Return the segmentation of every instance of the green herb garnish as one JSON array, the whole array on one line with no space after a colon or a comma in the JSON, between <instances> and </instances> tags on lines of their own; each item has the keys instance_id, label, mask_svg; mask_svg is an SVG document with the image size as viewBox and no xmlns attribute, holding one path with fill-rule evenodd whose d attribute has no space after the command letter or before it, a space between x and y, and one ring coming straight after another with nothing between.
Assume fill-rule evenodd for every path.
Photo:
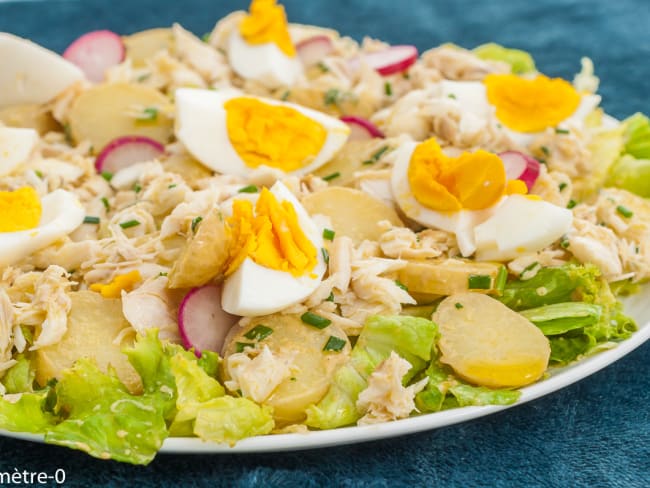
<instances>
[{"instance_id":1,"label":"green herb garnish","mask_svg":"<svg viewBox=\"0 0 650 488\"><path fill-rule=\"evenodd\" d=\"M100 222L100 218L96 216L85 216L83 222L85 224L99 224Z\"/></svg>"},{"instance_id":2,"label":"green herb garnish","mask_svg":"<svg viewBox=\"0 0 650 488\"><path fill-rule=\"evenodd\" d=\"M562 191L568 186L567 183L563 182L558 185L558 188L560 192Z\"/></svg>"},{"instance_id":3,"label":"green herb garnish","mask_svg":"<svg viewBox=\"0 0 650 488\"><path fill-rule=\"evenodd\" d=\"M465 307L460 303L459 302L455 303L455 305L456 310L457 309L461 309Z\"/></svg>"},{"instance_id":4,"label":"green herb garnish","mask_svg":"<svg viewBox=\"0 0 650 488\"><path fill-rule=\"evenodd\" d=\"M157 120L159 111L156 107L147 107L143 109L142 114L139 115L136 119L136 120L140 121L144 121L148 122Z\"/></svg>"},{"instance_id":5,"label":"green herb garnish","mask_svg":"<svg viewBox=\"0 0 650 488\"><path fill-rule=\"evenodd\" d=\"M495 290L497 290L500 294L504 290L507 280L508 274L507 270L505 266L501 266L499 269L497 276L495 280Z\"/></svg>"},{"instance_id":6,"label":"green herb garnish","mask_svg":"<svg viewBox=\"0 0 650 488\"><path fill-rule=\"evenodd\" d=\"M400 288L405 291L408 292L408 287L398 280L395 280L395 284Z\"/></svg>"},{"instance_id":7,"label":"green herb garnish","mask_svg":"<svg viewBox=\"0 0 650 488\"><path fill-rule=\"evenodd\" d=\"M252 184L243 187L238 190L239 193L257 193L259 190L257 186Z\"/></svg>"},{"instance_id":8,"label":"green herb garnish","mask_svg":"<svg viewBox=\"0 0 650 488\"><path fill-rule=\"evenodd\" d=\"M473 275L473 274L468 277L468 289L490 289L492 281L491 276L487 275Z\"/></svg>"},{"instance_id":9,"label":"green herb garnish","mask_svg":"<svg viewBox=\"0 0 650 488\"><path fill-rule=\"evenodd\" d=\"M621 215L627 218L631 218L634 214L634 212L628 208L622 205L620 205L616 207L617 212Z\"/></svg>"},{"instance_id":10,"label":"green herb garnish","mask_svg":"<svg viewBox=\"0 0 650 488\"><path fill-rule=\"evenodd\" d=\"M273 333L273 329L266 326L262 324L259 324L245 334L244 335L247 339L260 341L271 335Z\"/></svg>"},{"instance_id":11,"label":"green herb garnish","mask_svg":"<svg viewBox=\"0 0 650 488\"><path fill-rule=\"evenodd\" d=\"M569 134L570 131L566 129L558 128L556 128L555 131L556 134Z\"/></svg>"},{"instance_id":12,"label":"green herb garnish","mask_svg":"<svg viewBox=\"0 0 650 488\"><path fill-rule=\"evenodd\" d=\"M391 83L387 81L384 85L384 91L387 96L392 96L392 87Z\"/></svg>"},{"instance_id":13,"label":"green herb garnish","mask_svg":"<svg viewBox=\"0 0 650 488\"><path fill-rule=\"evenodd\" d=\"M112 181L113 173L106 171L102 171L101 174L102 178L103 178L108 182Z\"/></svg>"},{"instance_id":14,"label":"green herb garnish","mask_svg":"<svg viewBox=\"0 0 650 488\"><path fill-rule=\"evenodd\" d=\"M335 336L330 336L328 340L323 349L323 351L328 351L339 352L345 347L346 341Z\"/></svg>"},{"instance_id":15,"label":"green herb garnish","mask_svg":"<svg viewBox=\"0 0 650 488\"><path fill-rule=\"evenodd\" d=\"M322 179L329 182L330 181L336 178L340 177L340 172L335 172L328 175L322 177Z\"/></svg>"},{"instance_id":16,"label":"green herb garnish","mask_svg":"<svg viewBox=\"0 0 650 488\"><path fill-rule=\"evenodd\" d=\"M321 316L308 311L301 315L301 320L305 323L319 329L323 329L331 324L331 320Z\"/></svg>"},{"instance_id":17,"label":"green herb garnish","mask_svg":"<svg viewBox=\"0 0 650 488\"><path fill-rule=\"evenodd\" d=\"M194 218L191 223L191 230L194 234L196 231L197 227L199 224L203 219L201 216L198 216Z\"/></svg>"},{"instance_id":18,"label":"green herb garnish","mask_svg":"<svg viewBox=\"0 0 650 488\"><path fill-rule=\"evenodd\" d=\"M106 211L109 211L110 209L110 204L107 198L106 197L102 197L101 200L102 204L103 204Z\"/></svg>"},{"instance_id":19,"label":"green herb garnish","mask_svg":"<svg viewBox=\"0 0 650 488\"><path fill-rule=\"evenodd\" d=\"M321 250L322 256L326 264L329 264L329 253L326 248L321 248Z\"/></svg>"},{"instance_id":20,"label":"green herb garnish","mask_svg":"<svg viewBox=\"0 0 650 488\"><path fill-rule=\"evenodd\" d=\"M256 345L252 343L236 342L236 351L237 353L241 353L244 352L245 348L254 348L255 346Z\"/></svg>"},{"instance_id":21,"label":"green herb garnish","mask_svg":"<svg viewBox=\"0 0 650 488\"><path fill-rule=\"evenodd\" d=\"M571 199L568 203L566 208L568 209L572 209L579 203L573 199Z\"/></svg>"},{"instance_id":22,"label":"green herb garnish","mask_svg":"<svg viewBox=\"0 0 650 488\"><path fill-rule=\"evenodd\" d=\"M123 222L119 224L122 229L126 229L140 225L140 222L136 220L132 220L124 222Z\"/></svg>"},{"instance_id":23,"label":"green herb garnish","mask_svg":"<svg viewBox=\"0 0 650 488\"><path fill-rule=\"evenodd\" d=\"M323 62L321 60L317 65L321 72L325 73L330 71L329 67Z\"/></svg>"},{"instance_id":24,"label":"green herb garnish","mask_svg":"<svg viewBox=\"0 0 650 488\"><path fill-rule=\"evenodd\" d=\"M327 240L332 241L334 241L333 240L335 236L335 231L325 228L323 231L322 237Z\"/></svg>"}]
</instances>

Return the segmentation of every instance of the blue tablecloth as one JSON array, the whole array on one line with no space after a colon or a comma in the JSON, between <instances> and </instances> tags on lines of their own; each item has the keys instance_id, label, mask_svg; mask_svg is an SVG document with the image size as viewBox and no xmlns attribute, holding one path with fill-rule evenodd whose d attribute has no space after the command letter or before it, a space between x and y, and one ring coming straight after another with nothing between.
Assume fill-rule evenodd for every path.
<instances>
[{"instance_id":1,"label":"blue tablecloth","mask_svg":"<svg viewBox=\"0 0 650 488\"><path fill-rule=\"evenodd\" d=\"M168 486L434 486L485 487L512 486L591 486L650 487L650 344L646 344L614 365L566 389L536 401L493 416L442 429L385 441L301 452L263 455L159 456L149 467L136 467L101 461L65 449L0 438L0 473L17 470L55 472L59 467L66 470L68 485ZM291 21L327 25L359 39L365 34L396 43L415 43L421 50L448 41L469 47L491 40L532 52L540 70L548 74L570 78L579 70L580 56L587 55L594 60L606 111L620 118L637 111L650 112L648 92L650 85L650 3L646 0L508 0L419 0L331 0L325 1L285 0ZM246 7L245 2L188 0L53 0L42 2L0 1L0 30L25 36L58 51L83 32L104 27L124 34L177 21L198 34L211 30L215 20L232 10Z\"/></svg>"}]
</instances>

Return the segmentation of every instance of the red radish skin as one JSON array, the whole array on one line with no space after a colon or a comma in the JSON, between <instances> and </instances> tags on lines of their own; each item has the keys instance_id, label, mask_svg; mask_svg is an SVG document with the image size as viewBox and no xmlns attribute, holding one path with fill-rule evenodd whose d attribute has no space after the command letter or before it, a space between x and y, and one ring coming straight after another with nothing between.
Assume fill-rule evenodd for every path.
<instances>
[{"instance_id":1,"label":"red radish skin","mask_svg":"<svg viewBox=\"0 0 650 488\"><path fill-rule=\"evenodd\" d=\"M540 163L534 158L518 151L506 151L497 155L502 159L505 167L507 180L519 179L525 183L529 191L532 189L540 173Z\"/></svg>"},{"instance_id":2,"label":"red radish skin","mask_svg":"<svg viewBox=\"0 0 650 488\"><path fill-rule=\"evenodd\" d=\"M361 117L353 116L344 116L340 119L350 127L351 132L348 140L368 140L374 138L385 138L385 135L370 121Z\"/></svg>"},{"instance_id":3,"label":"red radish skin","mask_svg":"<svg viewBox=\"0 0 650 488\"><path fill-rule=\"evenodd\" d=\"M107 69L120 63L125 59L125 46L120 36L112 31L106 30L99 30L87 33L75 40L63 53L63 57L79 67L85 74L88 80L97 83L104 81L105 77L105 73Z\"/></svg>"},{"instance_id":4,"label":"red radish skin","mask_svg":"<svg viewBox=\"0 0 650 488\"><path fill-rule=\"evenodd\" d=\"M184 298L180 305L178 315L179 330L184 347L189 350L193 348L196 356L200 358L202 350L220 352L226 337L230 329L240 318L224 311L221 306L221 296L222 290L220 286L212 285L206 285L201 287L193 288Z\"/></svg>"},{"instance_id":5,"label":"red radish skin","mask_svg":"<svg viewBox=\"0 0 650 488\"><path fill-rule=\"evenodd\" d=\"M103 149L97 157L95 162L95 166L98 173L106 172L115 173L124 168L136 163L150 161L159 157L164 153L164 146L159 142L144 136L124 136L113 140Z\"/></svg>"},{"instance_id":6,"label":"red radish skin","mask_svg":"<svg viewBox=\"0 0 650 488\"><path fill-rule=\"evenodd\" d=\"M317 64L334 51L334 46L332 41L328 36L322 35L318 35L303 40L296 45L296 51L303 65L308 67Z\"/></svg>"},{"instance_id":7,"label":"red radish skin","mask_svg":"<svg viewBox=\"0 0 650 488\"><path fill-rule=\"evenodd\" d=\"M403 72L413 65L417 61L418 53L416 46L406 45L396 45L383 50L365 54L362 57L363 62L377 71L380 75L385 76ZM359 58L355 58L350 61L350 69L355 72L359 67L361 61Z\"/></svg>"}]
</instances>

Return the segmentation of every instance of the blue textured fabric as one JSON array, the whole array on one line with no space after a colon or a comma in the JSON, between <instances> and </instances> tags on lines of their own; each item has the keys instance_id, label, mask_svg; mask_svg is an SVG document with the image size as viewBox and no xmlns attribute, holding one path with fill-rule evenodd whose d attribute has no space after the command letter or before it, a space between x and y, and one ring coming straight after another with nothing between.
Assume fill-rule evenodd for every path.
<instances>
[{"instance_id":1,"label":"blue textured fabric","mask_svg":"<svg viewBox=\"0 0 650 488\"><path fill-rule=\"evenodd\" d=\"M65 449L0 438L0 472L21 470L53 472L58 468L66 469L69 486L307 486L379 487L408 486L507 487L514 486L650 487L650 344L646 344L614 365L555 394L493 416L442 429L384 441L301 452L258 455L209 455L183 456L161 455L148 467L135 467L97 460ZM581 55L594 59L606 110L618 118L639 111L650 113L647 92L650 87L650 3L646 0L538 0L534 1L427 0L333 0L325 1L285 0L291 21L331 26L358 39L365 34L396 43L415 43L421 50L448 41L469 47L491 40L530 51L544 73L571 78L578 69ZM58 51L83 32L104 27L124 34L178 21L198 34L211 30L215 20L234 9L245 8L245 2L184 0L52 0L44 2L0 1L0 30L23 35Z\"/></svg>"}]
</instances>

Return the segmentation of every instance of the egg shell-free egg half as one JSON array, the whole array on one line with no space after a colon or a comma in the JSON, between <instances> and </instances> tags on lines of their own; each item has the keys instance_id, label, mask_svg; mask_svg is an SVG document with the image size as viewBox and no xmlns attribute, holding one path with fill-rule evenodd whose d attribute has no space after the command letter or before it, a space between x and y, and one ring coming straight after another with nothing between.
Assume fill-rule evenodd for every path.
<instances>
[{"instance_id":1,"label":"egg shell-free egg half","mask_svg":"<svg viewBox=\"0 0 650 488\"><path fill-rule=\"evenodd\" d=\"M255 263L252 259L246 258L235 272L225 280L222 293L222 308L230 314L244 316L259 316L274 313L304 300L319 286L327 267L321 251L323 247L322 229L316 226L301 204L285 185L277 181L270 190L279 202L286 201L292 204L297 214L299 225L307 238L317 250L317 262L314 269L299 277L295 277L291 273L268 268ZM245 199L255 203L259 195L243 194L222 203L222 210L225 219L232 215L232 204L235 199Z\"/></svg>"},{"instance_id":2,"label":"egg shell-free egg half","mask_svg":"<svg viewBox=\"0 0 650 488\"><path fill-rule=\"evenodd\" d=\"M26 128L0 127L0 176L4 176L9 174L19 165L27 161L37 145L39 138L39 134L34 129Z\"/></svg>"},{"instance_id":3,"label":"egg shell-free egg half","mask_svg":"<svg viewBox=\"0 0 650 488\"><path fill-rule=\"evenodd\" d=\"M411 189L408 177L408 171L412 155L418 143L409 141L403 144L397 151L394 165L391 175L391 186L394 198L405 215L420 224L454 233L462 256L470 256L476 249L474 234L474 227L489 218L500 203L483 210L462 210L455 212L441 212L426 207L416 200Z\"/></svg>"},{"instance_id":4,"label":"egg shell-free egg half","mask_svg":"<svg viewBox=\"0 0 650 488\"><path fill-rule=\"evenodd\" d=\"M42 213L39 224L36 228L21 231L0 233L0 268L14 264L32 253L50 245L73 231L82 224L85 216L85 209L74 194L61 189L57 189L41 198Z\"/></svg>"},{"instance_id":5,"label":"egg shell-free egg half","mask_svg":"<svg viewBox=\"0 0 650 488\"><path fill-rule=\"evenodd\" d=\"M300 175L312 172L329 161L345 143L351 130L344 122L320 112L291 103L246 95L237 90L231 89L218 91L199 89L182 88L175 91L176 107L176 136L196 159L209 168L220 173L245 176L255 169L246 165L231 143L229 138L226 121L227 114L224 105L230 99L240 97L253 98L270 105L292 108L322 126L328 133L319 153L315 154L313 160L303 167L290 173Z\"/></svg>"}]
</instances>

